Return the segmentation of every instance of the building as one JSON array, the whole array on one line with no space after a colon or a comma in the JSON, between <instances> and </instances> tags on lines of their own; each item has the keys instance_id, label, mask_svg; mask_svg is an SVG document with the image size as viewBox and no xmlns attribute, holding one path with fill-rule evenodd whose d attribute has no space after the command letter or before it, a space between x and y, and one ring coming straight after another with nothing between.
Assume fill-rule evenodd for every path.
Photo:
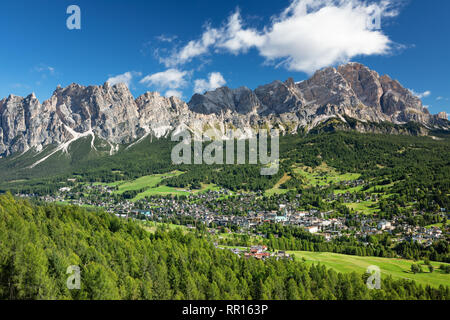
<instances>
[{"instance_id":1,"label":"building","mask_svg":"<svg viewBox=\"0 0 450 320\"><path fill-rule=\"evenodd\" d=\"M287 216L276 216L275 218L275 222L278 223L283 222L287 222L288 220Z\"/></svg>"},{"instance_id":2,"label":"building","mask_svg":"<svg viewBox=\"0 0 450 320\"><path fill-rule=\"evenodd\" d=\"M306 227L306 231L307 231L312 234L319 232L319 230L318 226L308 226L310 227Z\"/></svg>"},{"instance_id":3,"label":"building","mask_svg":"<svg viewBox=\"0 0 450 320\"><path fill-rule=\"evenodd\" d=\"M386 230L391 229L392 225L391 226L391 222L383 220L378 223L378 229L382 230Z\"/></svg>"}]
</instances>

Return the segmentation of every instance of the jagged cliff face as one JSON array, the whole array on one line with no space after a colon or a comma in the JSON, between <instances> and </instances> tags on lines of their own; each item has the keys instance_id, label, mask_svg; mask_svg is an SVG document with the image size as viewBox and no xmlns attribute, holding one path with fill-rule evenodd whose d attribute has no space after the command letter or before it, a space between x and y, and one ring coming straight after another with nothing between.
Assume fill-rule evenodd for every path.
<instances>
[{"instance_id":1,"label":"jagged cliff face","mask_svg":"<svg viewBox=\"0 0 450 320\"><path fill-rule=\"evenodd\" d=\"M96 86L84 87L76 84L72 84L66 88L58 88L49 101L62 123L73 130L80 133L91 131L96 135L113 143L123 143L130 142L138 137L139 121L139 116L136 103L132 95L124 84L119 84L115 86L109 86L107 82L104 86ZM49 102L47 100L44 105Z\"/></svg>"},{"instance_id":2,"label":"jagged cliff face","mask_svg":"<svg viewBox=\"0 0 450 320\"><path fill-rule=\"evenodd\" d=\"M0 155L3 154L7 155L28 150L34 146L39 152L43 146L64 141L67 137L67 133L64 129L60 118L56 113L56 109L51 103L47 102L41 105L33 94L25 98L14 96L10 96L6 99L0 100Z\"/></svg>"},{"instance_id":3,"label":"jagged cliff face","mask_svg":"<svg viewBox=\"0 0 450 320\"><path fill-rule=\"evenodd\" d=\"M156 93L147 93L135 99L124 84L83 87L74 83L65 88L57 88L51 98L41 104L33 94L25 98L13 96L0 100L0 155L5 156L26 151L32 148L38 151L51 144L62 145L88 135L106 140L114 150L120 144L130 143L149 136L161 137L181 128L193 130L217 129L223 134L230 128L276 127L284 133L294 132L300 127L311 129L331 118L338 118L345 122L345 116L364 122L390 122L398 124L414 121L429 127L449 128L446 114L432 115L423 106L421 100L388 76L380 76L374 71L360 64L351 63L337 68L326 68L315 73L310 79L297 83L290 79L285 82L278 81L259 87L253 91L247 88L230 89L225 87L203 94L195 94L188 104L175 97L165 98ZM369 126L360 126L365 132Z\"/></svg>"},{"instance_id":4,"label":"jagged cliff face","mask_svg":"<svg viewBox=\"0 0 450 320\"><path fill-rule=\"evenodd\" d=\"M350 63L336 68L326 68L317 72L309 79L296 84L291 78L285 82L276 81L268 85L259 87L253 92L245 88L233 90L226 88L221 88L213 92L208 92L204 95L195 95L189 103L191 109L199 112L220 114L224 110L232 110L241 113L255 112L262 117L270 115L281 116L289 116L303 126L315 124L328 117L337 117L346 115L364 121L381 122L386 121L398 124L413 121L429 126L446 125L439 120L446 119L446 114L442 113L437 116L430 115L427 109L423 107L421 100L388 76L381 76L376 72L360 64Z\"/></svg>"}]
</instances>

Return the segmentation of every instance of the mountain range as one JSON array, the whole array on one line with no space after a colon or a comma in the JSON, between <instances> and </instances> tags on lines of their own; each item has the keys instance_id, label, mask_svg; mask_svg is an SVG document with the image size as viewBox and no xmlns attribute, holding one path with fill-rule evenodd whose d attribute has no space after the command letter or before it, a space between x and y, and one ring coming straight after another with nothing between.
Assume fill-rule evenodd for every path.
<instances>
[{"instance_id":1,"label":"mountain range","mask_svg":"<svg viewBox=\"0 0 450 320\"><path fill-rule=\"evenodd\" d=\"M166 98L155 92L148 92L135 99L125 84L94 86L84 86L72 84L65 88L58 87L50 98L41 104L33 93L24 98L12 95L0 101L0 156L4 157L33 150L38 153L51 145L55 146L53 151L35 165L59 151L66 151L71 143L83 137L92 137L91 146L95 149L95 139L105 140L109 147L109 153L114 154L122 144L136 143L148 137L162 138L181 128L196 130L214 128L225 134L228 128L277 128L284 134L294 133L300 130L310 131L333 118L346 128L352 120L352 128L364 132L380 131L378 124L393 124L382 128L390 133L403 133L398 128L413 121L421 126L418 134L428 134L430 130L450 130L450 123L445 112L432 116L417 96L387 75L382 76L365 66L357 63L350 63L337 68L331 67L317 71L310 79L295 83L291 78L284 82L276 81L252 90L245 87L234 89L223 87L201 94L195 94L188 103L174 97Z\"/></svg>"}]
</instances>

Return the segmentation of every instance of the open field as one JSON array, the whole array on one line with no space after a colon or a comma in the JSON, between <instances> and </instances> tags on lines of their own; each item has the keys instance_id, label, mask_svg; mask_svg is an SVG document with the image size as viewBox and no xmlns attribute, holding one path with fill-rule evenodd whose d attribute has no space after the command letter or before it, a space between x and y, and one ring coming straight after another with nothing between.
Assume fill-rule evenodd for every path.
<instances>
[{"instance_id":1,"label":"open field","mask_svg":"<svg viewBox=\"0 0 450 320\"><path fill-rule=\"evenodd\" d=\"M434 227L436 227L441 229L445 228L444 227L443 223L438 223L436 224L425 226L425 228L430 229Z\"/></svg>"},{"instance_id":2,"label":"open field","mask_svg":"<svg viewBox=\"0 0 450 320\"><path fill-rule=\"evenodd\" d=\"M323 186L344 181L353 181L359 179L361 175L357 173L349 173L341 174L334 169L335 168L329 167L325 162L319 166L315 168L306 167L296 167L292 170L296 176L304 181L307 185L312 186Z\"/></svg>"},{"instance_id":3,"label":"open field","mask_svg":"<svg viewBox=\"0 0 450 320\"><path fill-rule=\"evenodd\" d=\"M177 170L172 172L162 174L158 174L143 176L134 180L126 181L118 181L110 183L100 182L94 183L94 185L100 185L117 188L112 194L122 194L128 191L142 191L131 201L136 201L152 196L159 195L163 196L170 195L187 196L194 194L210 191L217 191L222 189L214 184L201 184L201 188L197 190L188 190L180 188L176 188L161 184L164 180L173 177L183 174L183 172Z\"/></svg>"},{"instance_id":4,"label":"open field","mask_svg":"<svg viewBox=\"0 0 450 320\"><path fill-rule=\"evenodd\" d=\"M350 209L352 209L356 212L361 214L365 214L365 215L378 213L380 210L376 207L377 203L373 201L360 201L362 202L349 203L343 204L346 206Z\"/></svg>"},{"instance_id":5,"label":"open field","mask_svg":"<svg viewBox=\"0 0 450 320\"><path fill-rule=\"evenodd\" d=\"M124 192L131 191L146 189L145 191L137 195L132 201L136 201L144 198L148 196L159 195L189 195L189 192L179 189L166 186L158 186L162 181L168 178L180 175L183 172L177 171L167 173L144 176L134 180L124 182L124 181L107 184L101 184L114 187L118 186L118 190L114 193L119 194L123 194Z\"/></svg>"},{"instance_id":6,"label":"open field","mask_svg":"<svg viewBox=\"0 0 450 320\"><path fill-rule=\"evenodd\" d=\"M175 230L180 229L184 233L189 232L189 229L185 226L178 225L167 223L161 223L150 221L148 221L142 224L142 225L145 230L151 233L155 233L158 227L167 228L170 230Z\"/></svg>"},{"instance_id":7,"label":"open field","mask_svg":"<svg viewBox=\"0 0 450 320\"><path fill-rule=\"evenodd\" d=\"M265 193L267 196L271 196L275 194L283 194L288 192L290 190L286 189L281 189L280 187L290 179L289 175L285 173L283 177L275 184L273 188L266 191Z\"/></svg>"},{"instance_id":8,"label":"open field","mask_svg":"<svg viewBox=\"0 0 450 320\"><path fill-rule=\"evenodd\" d=\"M114 181L116 182L107 183L101 182L97 182L93 184L96 185L101 185L111 187L121 186L119 185L126 183L123 181Z\"/></svg>"},{"instance_id":9,"label":"open field","mask_svg":"<svg viewBox=\"0 0 450 320\"><path fill-rule=\"evenodd\" d=\"M304 258L308 264L320 263L339 272L345 273L350 272L365 273L368 266L375 265L381 269L382 277L390 275L394 278L400 278L413 280L422 285L430 285L436 287L443 285L450 286L450 275L442 273L438 268L443 263L435 262L431 262L435 269L433 273L429 273L428 268L422 264L423 273L413 274L410 270L411 264L416 263L410 260L391 258L365 257L354 256L332 253L310 252L289 251L289 254L293 254L296 258L300 259Z\"/></svg>"},{"instance_id":10,"label":"open field","mask_svg":"<svg viewBox=\"0 0 450 320\"><path fill-rule=\"evenodd\" d=\"M137 195L133 200L133 201L137 201L146 198L144 197L148 197L156 195L189 195L190 193L184 190L178 189L172 187L164 186L157 186L159 187L150 188L147 190Z\"/></svg>"},{"instance_id":11,"label":"open field","mask_svg":"<svg viewBox=\"0 0 450 320\"><path fill-rule=\"evenodd\" d=\"M140 190L144 188L153 188L157 186L160 182L167 178L176 176L182 174L181 172L170 172L172 173L160 174L150 175L141 177L135 180L123 183L118 185L119 189L117 192L119 194L129 191Z\"/></svg>"},{"instance_id":12,"label":"open field","mask_svg":"<svg viewBox=\"0 0 450 320\"><path fill-rule=\"evenodd\" d=\"M344 194L348 192L349 193L356 193L362 191L363 187L364 186L356 186L358 187L353 187L346 189L342 189L334 190L334 193L337 194Z\"/></svg>"},{"instance_id":13,"label":"open field","mask_svg":"<svg viewBox=\"0 0 450 320\"><path fill-rule=\"evenodd\" d=\"M299 179L302 180L305 185L310 186L324 186L345 181L351 181L359 179L361 175L356 173L349 173L341 174L334 169L335 168L330 167L325 163L324 163L316 168L305 167L307 166L299 167L294 167L292 171L294 176ZM285 174L275 186L264 193L268 196L287 193L290 189L282 189L281 186L292 178L289 174ZM363 187L358 187L360 191ZM347 191L342 191L343 194Z\"/></svg>"},{"instance_id":14,"label":"open field","mask_svg":"<svg viewBox=\"0 0 450 320\"><path fill-rule=\"evenodd\" d=\"M84 205L80 205L78 206L86 209L99 209L99 207L93 205L83 204ZM73 204L67 201L55 201L54 203L58 205L62 205L67 206L67 205L71 205Z\"/></svg>"},{"instance_id":15,"label":"open field","mask_svg":"<svg viewBox=\"0 0 450 320\"><path fill-rule=\"evenodd\" d=\"M188 191L184 189L175 188L163 185L162 186L154 187L150 188L143 192L137 195L132 201L137 201L151 196L158 195L182 195L187 196L191 194L195 194L204 192L211 191L219 190L220 188L213 184L202 184L202 188L198 190L190 190Z\"/></svg>"}]
</instances>

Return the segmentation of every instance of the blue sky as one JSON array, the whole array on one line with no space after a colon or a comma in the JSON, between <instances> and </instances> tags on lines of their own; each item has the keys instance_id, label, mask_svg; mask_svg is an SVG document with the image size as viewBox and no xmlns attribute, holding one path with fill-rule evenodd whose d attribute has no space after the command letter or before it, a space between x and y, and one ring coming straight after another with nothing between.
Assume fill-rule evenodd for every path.
<instances>
[{"instance_id":1,"label":"blue sky","mask_svg":"<svg viewBox=\"0 0 450 320\"><path fill-rule=\"evenodd\" d=\"M180 95L187 101L195 91L200 92L224 85L231 87L247 86L253 89L259 85L292 77L297 81L308 78L315 69L350 61L362 62L381 74L388 74L421 96L432 113L443 111L450 113L450 42L447 37L450 32L450 2L446 0L423 1L419 0L404 1L390 0L366 2L355 0L350 7L348 0L237 0L217 1L203 0L181 1L63 0L16 1L1 1L0 35L2 42L0 53L0 98L12 94L25 96L34 91L41 101L49 98L57 85L66 86L73 82L85 85L98 85L106 82L126 82L136 97L146 91L158 91L165 95ZM81 30L70 30L66 27L67 7L73 4L81 8ZM381 30L369 28L362 24L367 17L373 17L373 8L378 8L381 16Z\"/></svg>"}]
</instances>

